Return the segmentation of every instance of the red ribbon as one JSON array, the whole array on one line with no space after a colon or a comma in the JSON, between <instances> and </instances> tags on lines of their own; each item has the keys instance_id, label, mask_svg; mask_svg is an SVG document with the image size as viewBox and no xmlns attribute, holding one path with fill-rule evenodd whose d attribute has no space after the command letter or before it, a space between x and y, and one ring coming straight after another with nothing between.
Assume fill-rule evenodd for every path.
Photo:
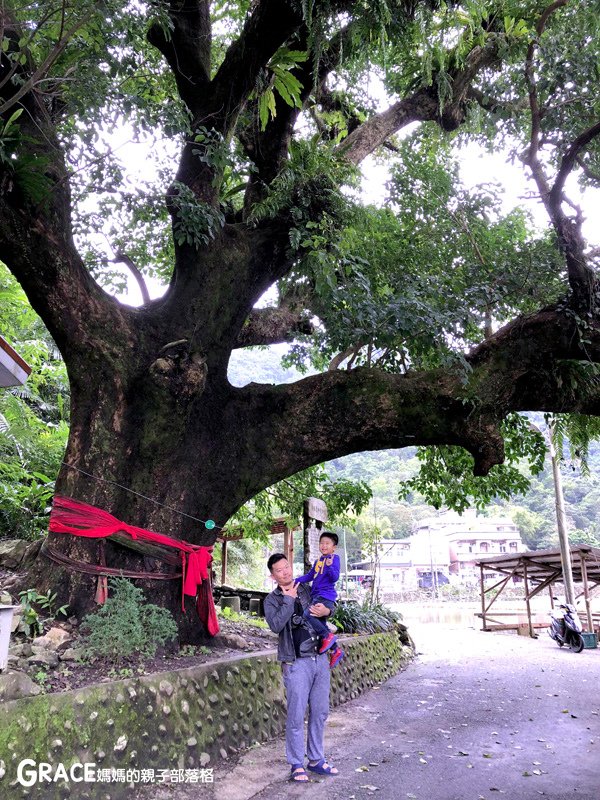
<instances>
[{"instance_id":1,"label":"red ribbon","mask_svg":"<svg viewBox=\"0 0 600 800\"><path fill-rule=\"evenodd\" d=\"M219 631L219 627L211 591L208 591L209 567L212 562L212 548L198 546L138 527L127 524L101 509L70 498L56 495L54 499L49 526L49 530L54 533L63 533L92 538L106 538L118 533L126 533L133 539L140 539L176 549L180 551L182 560L182 610L185 611L185 595L198 597L197 606L198 612L210 635L214 637Z\"/></svg>"}]
</instances>

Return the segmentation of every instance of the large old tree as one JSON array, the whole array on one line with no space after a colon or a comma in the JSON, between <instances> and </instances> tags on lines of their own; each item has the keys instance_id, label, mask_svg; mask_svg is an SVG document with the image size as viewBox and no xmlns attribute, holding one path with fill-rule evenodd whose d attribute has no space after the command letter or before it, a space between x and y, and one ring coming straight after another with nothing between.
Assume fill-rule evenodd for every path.
<instances>
[{"instance_id":1,"label":"large old tree","mask_svg":"<svg viewBox=\"0 0 600 800\"><path fill-rule=\"evenodd\" d=\"M131 2L3 3L0 84L0 255L46 324L66 361L71 387L71 433L56 491L106 509L122 520L196 543L212 543L216 534L194 520L214 519L221 527L245 501L266 487L309 466L352 452L410 445L457 445L472 455L472 472L483 476L504 460L505 421L524 409L598 414L600 395L592 366L600 357L594 257L582 234L583 213L565 191L568 179L592 187L600 174L598 71L598 10L596 2L516 0L443 4L430 0L240 0L154 0ZM471 136L498 143L517 154L548 216L548 232L531 236L522 214L502 214L485 191L469 195L456 186L451 144ZM234 348L296 341L292 357L322 365L321 372L289 385L231 386L226 371ZM165 296L132 309L103 290L111 262L124 262L144 286L144 274L168 280ZM36 577L80 613L90 605L94 579L83 573L59 567L41 554ZM361 163L372 154L386 159L391 174L386 208L362 208L355 192ZM146 172L134 186L111 149L114 127L150 145ZM55 533L48 540L54 551L77 561L98 563L98 544ZM165 571L165 565L112 543L105 548L107 565ZM176 610L180 588L172 583L144 582L149 595ZM268 289L277 302L254 307Z\"/></svg>"}]
</instances>

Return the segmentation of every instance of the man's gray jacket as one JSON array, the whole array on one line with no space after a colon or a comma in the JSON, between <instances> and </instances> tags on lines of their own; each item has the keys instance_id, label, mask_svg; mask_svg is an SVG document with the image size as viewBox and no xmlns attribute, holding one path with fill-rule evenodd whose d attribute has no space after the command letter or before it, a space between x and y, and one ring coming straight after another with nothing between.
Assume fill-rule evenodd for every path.
<instances>
[{"instance_id":1,"label":"man's gray jacket","mask_svg":"<svg viewBox=\"0 0 600 800\"><path fill-rule=\"evenodd\" d=\"M278 586L264 599L264 608L265 618L271 630L279 635L278 648L278 661L285 662L292 662L296 660L292 631L292 618L294 614L295 598L283 594L282 589ZM297 593L304 611L311 605L311 587L300 583L297 587ZM302 623L314 638L315 633L308 623L304 621Z\"/></svg>"}]
</instances>

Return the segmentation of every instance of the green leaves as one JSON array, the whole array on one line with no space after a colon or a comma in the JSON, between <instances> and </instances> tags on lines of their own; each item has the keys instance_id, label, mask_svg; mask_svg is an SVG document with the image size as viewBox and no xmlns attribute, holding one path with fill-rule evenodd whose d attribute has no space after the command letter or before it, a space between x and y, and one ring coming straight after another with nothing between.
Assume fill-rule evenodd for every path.
<instances>
[{"instance_id":1,"label":"green leaves","mask_svg":"<svg viewBox=\"0 0 600 800\"><path fill-rule=\"evenodd\" d=\"M267 67L267 72L270 76L269 84L259 95L259 115L261 130L265 130L270 118L276 118L276 92L288 106L300 108L302 104L301 99L302 84L292 72L298 65L306 60L308 55L305 51L293 50L286 47L280 47L272 57Z\"/></svg>"},{"instance_id":2,"label":"green leaves","mask_svg":"<svg viewBox=\"0 0 600 800\"><path fill-rule=\"evenodd\" d=\"M54 489L54 480L62 459L68 435L67 427L69 391L65 367L55 346L41 322L26 300L24 294L0 262L0 331L34 369L24 387L0 391L0 537L34 539L44 533L47 527L49 505Z\"/></svg>"},{"instance_id":3,"label":"green leaves","mask_svg":"<svg viewBox=\"0 0 600 800\"><path fill-rule=\"evenodd\" d=\"M261 129L264 131L268 123L270 117L274 118L276 115L276 106L275 97L273 89L269 87L261 94L259 101L259 114Z\"/></svg>"},{"instance_id":4,"label":"green leaves","mask_svg":"<svg viewBox=\"0 0 600 800\"><path fill-rule=\"evenodd\" d=\"M180 245L190 245L197 249L206 245L217 236L225 221L223 213L218 209L199 200L188 186L176 181L173 185L177 192L176 196L173 200L173 205L177 210L173 228L175 240Z\"/></svg>"},{"instance_id":5,"label":"green leaves","mask_svg":"<svg viewBox=\"0 0 600 800\"><path fill-rule=\"evenodd\" d=\"M579 463L582 473L586 478L590 476L589 460L590 446L593 441L600 439L600 418L588 415L576 414L564 414L556 413L551 415L547 414L546 421L549 426L554 445L559 458L564 462L565 458L564 451L568 450L571 460Z\"/></svg>"},{"instance_id":6,"label":"green leaves","mask_svg":"<svg viewBox=\"0 0 600 800\"><path fill-rule=\"evenodd\" d=\"M510 16L504 16L504 29L507 36L511 36L515 38L521 38L527 36L530 31L527 22L523 19L516 19Z\"/></svg>"},{"instance_id":7,"label":"green leaves","mask_svg":"<svg viewBox=\"0 0 600 800\"><path fill-rule=\"evenodd\" d=\"M273 519L278 516L285 516L294 528L302 517L303 501L309 497L319 497L327 504L330 524L343 524L349 522L352 515L357 514L367 505L372 495L367 482L344 479L332 480L323 465L316 465L272 486L255 496L252 501L241 508L228 523L228 529L241 528L245 536L264 541Z\"/></svg>"},{"instance_id":8,"label":"green leaves","mask_svg":"<svg viewBox=\"0 0 600 800\"><path fill-rule=\"evenodd\" d=\"M422 462L418 476L402 483L398 497L405 498L413 491L419 492L429 504L438 509L445 506L460 513L470 507L483 508L496 499L508 499L515 494L524 494L529 488L530 482L521 466L521 462L525 463L530 473L534 475L543 470L546 448L542 435L531 427L527 418L518 414L510 414L502 425L505 444L505 462L492 468L487 476L473 476L473 457L464 449L451 446L419 448L416 457Z\"/></svg>"},{"instance_id":9,"label":"green leaves","mask_svg":"<svg viewBox=\"0 0 600 800\"><path fill-rule=\"evenodd\" d=\"M366 600L361 604L355 603L339 603L331 620L337 626L339 631L350 634L365 633L370 634L392 630L403 619L400 614L392 611L384 605Z\"/></svg>"}]
</instances>

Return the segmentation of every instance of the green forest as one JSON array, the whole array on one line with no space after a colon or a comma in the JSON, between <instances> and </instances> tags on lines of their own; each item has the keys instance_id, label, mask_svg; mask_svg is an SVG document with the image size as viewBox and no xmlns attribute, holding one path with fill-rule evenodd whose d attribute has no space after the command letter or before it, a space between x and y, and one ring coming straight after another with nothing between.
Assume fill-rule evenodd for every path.
<instances>
[{"instance_id":1,"label":"green forest","mask_svg":"<svg viewBox=\"0 0 600 800\"><path fill-rule=\"evenodd\" d=\"M0 264L0 331L33 368L26 385L0 392L0 538L34 539L45 534L50 503L68 436L69 388L65 366L45 327L6 268ZM386 538L408 537L416 521L435 512L418 492L410 491L404 499L399 499L400 485L416 476L421 465L415 448L355 453L305 472L247 504L230 524L241 525L254 541L262 541L269 516L281 514L297 521L301 512L301 498L311 493L325 497L332 511L332 523L347 531L349 554L359 558L364 532L375 525ZM553 485L549 458L542 471L532 476L525 464L519 467L531 483L528 490L509 499L495 498L480 511L489 515L508 515L515 521L529 550L557 546ZM591 442L586 464L570 457L568 446L561 465L571 544L586 543L600 547L600 445ZM230 364L230 382L241 387L251 381L262 383L286 383L301 377L294 367L281 365L285 347L247 349L236 352ZM233 562L246 560L253 545L237 543L231 555ZM538 427L544 427L543 414L529 415Z\"/></svg>"}]
</instances>

